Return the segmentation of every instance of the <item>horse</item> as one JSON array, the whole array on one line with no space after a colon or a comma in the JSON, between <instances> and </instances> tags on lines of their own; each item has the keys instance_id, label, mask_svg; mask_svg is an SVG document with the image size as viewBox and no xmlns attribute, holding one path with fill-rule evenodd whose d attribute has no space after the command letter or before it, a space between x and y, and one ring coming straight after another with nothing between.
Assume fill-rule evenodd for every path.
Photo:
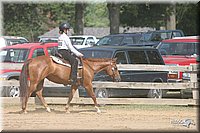
<instances>
[{"instance_id":1,"label":"horse","mask_svg":"<svg viewBox=\"0 0 200 133\"><path fill-rule=\"evenodd\" d=\"M22 106L22 113L27 113L27 105L28 99L34 91L38 97L43 105L46 109L47 112L51 112L51 109L49 108L42 95L44 80L45 78L55 83L60 84L67 85L71 85L71 88L67 103L65 107L66 112L69 112L70 103L76 90L77 90L78 86L82 85L86 90L87 94L92 98L97 113L100 113L99 105L97 104L96 97L93 90L92 82L95 74L101 71L105 71L107 75L109 75L113 80L114 81L119 81L121 80L120 75L118 69L116 65L116 58L113 59L109 58L82 58L82 69L79 69L77 73L82 74L82 79L78 79L77 83L79 84L72 85L69 79L70 77L71 67L62 65L54 62L50 56L37 56L39 57L28 59L30 60L25 61L22 67L22 69L19 80L20 86L20 99Z\"/></svg>"}]
</instances>

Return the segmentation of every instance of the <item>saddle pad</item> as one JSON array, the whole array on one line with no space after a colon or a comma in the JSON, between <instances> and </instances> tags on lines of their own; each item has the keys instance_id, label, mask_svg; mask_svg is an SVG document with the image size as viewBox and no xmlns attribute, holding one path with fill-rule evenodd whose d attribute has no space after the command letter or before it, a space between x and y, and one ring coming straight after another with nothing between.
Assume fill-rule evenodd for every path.
<instances>
[{"instance_id":1,"label":"saddle pad","mask_svg":"<svg viewBox=\"0 0 200 133\"><path fill-rule=\"evenodd\" d=\"M53 60L55 62L62 65L69 67L71 67L71 65L69 64L64 63L64 62L57 57L53 56L50 56Z\"/></svg>"},{"instance_id":2,"label":"saddle pad","mask_svg":"<svg viewBox=\"0 0 200 133\"><path fill-rule=\"evenodd\" d=\"M55 62L62 65L69 67L71 67L71 65L66 63L65 63L57 57L53 56L50 56L53 60ZM83 66L78 66L79 69L83 68L81 67Z\"/></svg>"}]
</instances>

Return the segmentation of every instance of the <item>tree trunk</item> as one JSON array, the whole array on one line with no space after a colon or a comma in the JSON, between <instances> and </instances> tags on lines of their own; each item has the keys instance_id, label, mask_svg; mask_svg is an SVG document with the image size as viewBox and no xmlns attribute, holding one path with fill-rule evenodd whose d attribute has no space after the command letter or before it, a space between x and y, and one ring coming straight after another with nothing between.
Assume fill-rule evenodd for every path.
<instances>
[{"instance_id":1,"label":"tree trunk","mask_svg":"<svg viewBox=\"0 0 200 133\"><path fill-rule=\"evenodd\" d=\"M84 26L84 14L85 4L83 3L76 3L75 6L75 22L74 33L77 35L83 35L84 34L83 30Z\"/></svg>"},{"instance_id":2,"label":"tree trunk","mask_svg":"<svg viewBox=\"0 0 200 133\"><path fill-rule=\"evenodd\" d=\"M108 3L107 6L109 13L110 27L110 34L119 33L119 27L120 21L119 23L120 18L119 17L120 9L120 5L116 3Z\"/></svg>"},{"instance_id":3,"label":"tree trunk","mask_svg":"<svg viewBox=\"0 0 200 133\"><path fill-rule=\"evenodd\" d=\"M171 15L169 16L168 16L166 25L166 29L168 30L172 30L176 29L176 7L174 3L171 7L172 9Z\"/></svg>"}]
</instances>

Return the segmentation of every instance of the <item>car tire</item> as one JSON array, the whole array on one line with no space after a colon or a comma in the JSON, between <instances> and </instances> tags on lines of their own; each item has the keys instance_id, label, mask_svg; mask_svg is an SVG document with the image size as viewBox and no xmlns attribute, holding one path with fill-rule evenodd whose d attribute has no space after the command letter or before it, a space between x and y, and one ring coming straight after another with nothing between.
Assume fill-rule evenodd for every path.
<instances>
[{"instance_id":1,"label":"car tire","mask_svg":"<svg viewBox=\"0 0 200 133\"><path fill-rule=\"evenodd\" d=\"M151 89L150 91L149 89L148 98L162 98L162 90L160 89Z\"/></svg>"},{"instance_id":2,"label":"car tire","mask_svg":"<svg viewBox=\"0 0 200 133\"><path fill-rule=\"evenodd\" d=\"M96 98L108 98L109 96L109 91L106 89L96 88L95 90L95 94Z\"/></svg>"},{"instance_id":3,"label":"car tire","mask_svg":"<svg viewBox=\"0 0 200 133\"><path fill-rule=\"evenodd\" d=\"M6 86L5 95L7 97L19 97L20 93L20 89L19 86L8 86L7 88ZM19 80L13 79L9 80L12 81L17 81Z\"/></svg>"}]
</instances>

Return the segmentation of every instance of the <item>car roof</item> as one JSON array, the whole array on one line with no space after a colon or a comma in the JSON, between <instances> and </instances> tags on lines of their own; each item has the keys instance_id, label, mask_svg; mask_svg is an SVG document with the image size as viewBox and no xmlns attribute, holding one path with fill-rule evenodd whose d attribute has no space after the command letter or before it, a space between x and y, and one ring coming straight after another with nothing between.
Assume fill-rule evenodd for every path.
<instances>
[{"instance_id":1,"label":"car roof","mask_svg":"<svg viewBox=\"0 0 200 133\"><path fill-rule=\"evenodd\" d=\"M125 50L141 50L139 49L148 50L156 50L156 48L150 47L137 47L123 46L95 46L91 47L83 48L80 50L99 50L110 51Z\"/></svg>"},{"instance_id":2,"label":"car roof","mask_svg":"<svg viewBox=\"0 0 200 133\"><path fill-rule=\"evenodd\" d=\"M27 49L31 49L33 47L37 47L42 45L49 46L56 46L59 44L57 43L47 43L33 42L35 43L29 43L19 44L8 46L2 48L4 49L11 48L15 49L18 48Z\"/></svg>"},{"instance_id":3,"label":"car roof","mask_svg":"<svg viewBox=\"0 0 200 133\"><path fill-rule=\"evenodd\" d=\"M199 36L187 36L183 37L176 37L172 39L163 40L162 42L200 42L200 40Z\"/></svg>"},{"instance_id":4,"label":"car roof","mask_svg":"<svg viewBox=\"0 0 200 133\"><path fill-rule=\"evenodd\" d=\"M133 33L119 33L107 35L108 36L135 36L142 35L142 33L140 32L137 32ZM105 35L105 37L106 37L106 36Z\"/></svg>"},{"instance_id":5,"label":"car roof","mask_svg":"<svg viewBox=\"0 0 200 133\"><path fill-rule=\"evenodd\" d=\"M73 37L94 37L96 36L88 35L72 35L74 36L69 36L70 38Z\"/></svg>"},{"instance_id":6,"label":"car roof","mask_svg":"<svg viewBox=\"0 0 200 133\"><path fill-rule=\"evenodd\" d=\"M182 31L180 30L155 30L151 31L147 31L147 33L150 32L167 32L178 31Z\"/></svg>"}]
</instances>

